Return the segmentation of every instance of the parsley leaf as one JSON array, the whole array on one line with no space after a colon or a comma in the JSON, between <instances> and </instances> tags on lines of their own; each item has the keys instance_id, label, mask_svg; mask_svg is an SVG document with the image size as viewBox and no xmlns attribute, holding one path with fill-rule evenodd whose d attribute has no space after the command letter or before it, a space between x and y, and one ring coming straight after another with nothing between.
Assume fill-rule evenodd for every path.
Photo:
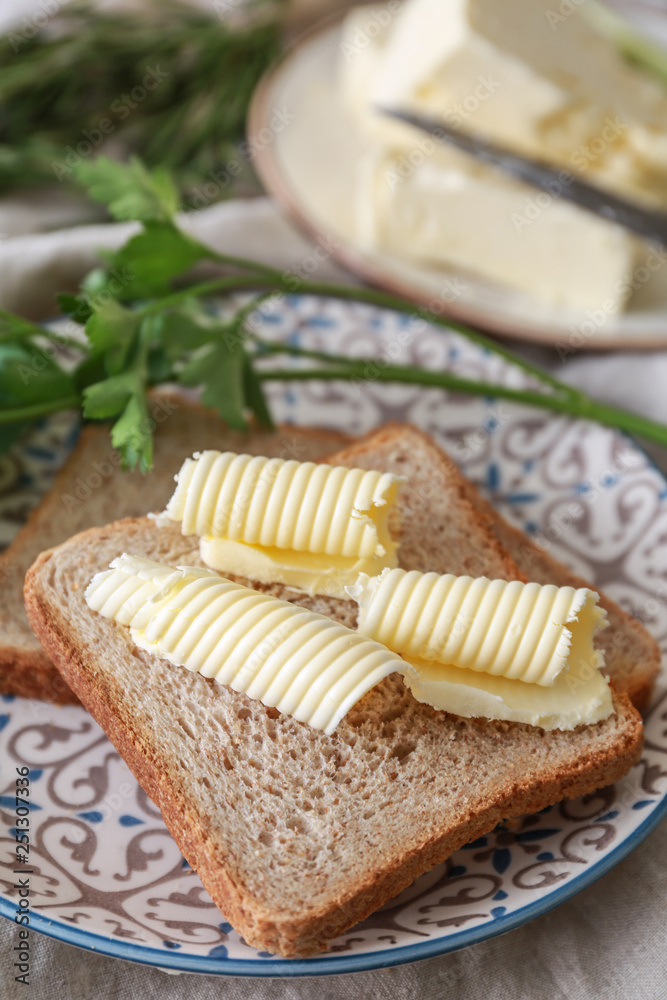
<instances>
[{"instance_id":1,"label":"parsley leaf","mask_svg":"<svg viewBox=\"0 0 667 1000\"><path fill-rule=\"evenodd\" d=\"M206 313L199 304L188 300L179 307L171 309L160 316L159 336L167 357L173 361L180 359L184 353L195 351L212 342L220 330L219 318Z\"/></svg>"},{"instance_id":2,"label":"parsley leaf","mask_svg":"<svg viewBox=\"0 0 667 1000\"><path fill-rule=\"evenodd\" d=\"M93 310L91 305L85 295L77 295L69 293L58 293L56 297L61 313L65 315L69 315L72 320L84 325L91 315Z\"/></svg>"},{"instance_id":3,"label":"parsley leaf","mask_svg":"<svg viewBox=\"0 0 667 1000\"><path fill-rule=\"evenodd\" d=\"M4 310L0 310L0 341L11 341L18 340L35 335L41 335L43 331L35 324L24 318L13 314Z\"/></svg>"},{"instance_id":4,"label":"parsley leaf","mask_svg":"<svg viewBox=\"0 0 667 1000\"><path fill-rule=\"evenodd\" d=\"M34 406L45 402L62 401L62 409L76 405L77 394L73 379L63 371L51 355L27 339L20 341L0 343L0 407L5 418L0 426L0 453L6 451L30 425L30 420L21 419L12 421L12 409ZM7 323L2 323L3 329L7 331ZM15 324L14 329L18 329L21 324Z\"/></svg>"},{"instance_id":5,"label":"parsley leaf","mask_svg":"<svg viewBox=\"0 0 667 1000\"><path fill-rule=\"evenodd\" d=\"M134 220L144 222L164 222L172 220L178 210L179 201L177 190L169 172L159 168L149 171L138 158L134 157L127 163L120 163L103 155L91 161L83 160L76 168L77 179L83 184L91 198L106 205L112 215L119 220Z\"/></svg>"},{"instance_id":6,"label":"parsley leaf","mask_svg":"<svg viewBox=\"0 0 667 1000\"><path fill-rule=\"evenodd\" d=\"M112 375L121 372L128 363L130 353L135 346L138 331L141 321L139 313L127 309L112 299L96 311L92 313L85 326L85 332L94 353L103 354L106 371Z\"/></svg>"},{"instance_id":7,"label":"parsley leaf","mask_svg":"<svg viewBox=\"0 0 667 1000\"><path fill-rule=\"evenodd\" d=\"M141 387L141 381L134 370L104 379L85 388L83 393L84 405L84 417L91 419L106 419L116 416L121 413L129 400Z\"/></svg>"},{"instance_id":8,"label":"parsley leaf","mask_svg":"<svg viewBox=\"0 0 667 1000\"><path fill-rule=\"evenodd\" d=\"M253 366L251 357L246 354L244 359L243 376L245 400L248 406L253 412L260 425L272 430L275 425L269 411L261 382Z\"/></svg>"},{"instance_id":9,"label":"parsley leaf","mask_svg":"<svg viewBox=\"0 0 667 1000\"><path fill-rule=\"evenodd\" d=\"M152 423L148 414L147 391L149 376L149 358L157 323L151 318L142 320L141 316L123 308L117 303L110 303L90 320L101 317L98 327L93 327L93 341L99 352L103 352L110 376L87 386L83 392L84 416L90 419L108 419L117 417L111 432L112 444L120 450L123 467L133 467L138 463L144 472L152 467ZM125 313L132 317L133 328L128 332L128 319Z\"/></svg>"},{"instance_id":10,"label":"parsley leaf","mask_svg":"<svg viewBox=\"0 0 667 1000\"><path fill-rule=\"evenodd\" d=\"M212 251L177 228L171 221L161 222L147 222L141 232L134 236L118 251L110 257L110 265L126 277L121 293L123 299L160 297L168 293L170 280L188 270L199 261L213 256Z\"/></svg>"},{"instance_id":11,"label":"parsley leaf","mask_svg":"<svg viewBox=\"0 0 667 1000\"><path fill-rule=\"evenodd\" d=\"M243 380L243 373L245 362L245 351L241 348L232 351L223 339L199 354L186 363L180 374L180 382L187 386L202 386L201 399L204 404L215 409L231 428L243 430L247 428L247 421L244 413L245 399Z\"/></svg>"},{"instance_id":12,"label":"parsley leaf","mask_svg":"<svg viewBox=\"0 0 667 1000\"><path fill-rule=\"evenodd\" d=\"M111 438L113 446L120 451L124 468L134 468L138 463L142 472L150 471L152 467L153 453L152 432L154 424L149 414L146 391L142 389L134 392L129 399L120 417L112 427Z\"/></svg>"},{"instance_id":13,"label":"parsley leaf","mask_svg":"<svg viewBox=\"0 0 667 1000\"><path fill-rule=\"evenodd\" d=\"M246 349L246 337L242 318L235 317L232 321L222 325L213 321L211 325L205 325L208 317L191 313L171 316L171 328L162 326L161 334L165 347L182 357L184 349L195 347L205 337L213 343L206 344L189 359L181 370L179 380L183 385L200 387L202 403L215 409L231 428L246 429L248 425L246 414L250 410L263 426L273 426L260 381L252 366L252 358Z\"/></svg>"},{"instance_id":14,"label":"parsley leaf","mask_svg":"<svg viewBox=\"0 0 667 1000\"><path fill-rule=\"evenodd\" d=\"M46 400L71 398L75 391L72 377L61 369L49 352L28 341L4 343L0 345L0 405L4 407L25 406Z\"/></svg>"}]
</instances>

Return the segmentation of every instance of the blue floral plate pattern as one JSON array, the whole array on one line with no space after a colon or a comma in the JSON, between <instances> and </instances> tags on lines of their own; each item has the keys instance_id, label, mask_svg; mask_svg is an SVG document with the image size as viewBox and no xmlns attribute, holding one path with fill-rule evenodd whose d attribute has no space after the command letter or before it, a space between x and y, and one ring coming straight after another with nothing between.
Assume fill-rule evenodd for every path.
<instances>
[{"instance_id":1,"label":"blue floral plate pattern","mask_svg":"<svg viewBox=\"0 0 667 1000\"><path fill-rule=\"evenodd\" d=\"M6 697L0 701L0 912L13 920L18 898L15 889L15 767L30 767L31 927L48 935L102 953L174 970L249 976L294 976L357 971L408 962L454 950L514 928L558 905L606 873L647 835L667 810L667 685L661 680L646 720L646 748L641 762L620 782L582 799L562 803L504 825L457 852L376 913L336 940L322 956L301 960L282 959L253 949L227 924L172 841L158 813L104 735L83 709ZM271 299L257 321L264 337L289 338L300 345L378 359L369 384L270 382L269 399L278 420L360 433L388 420L410 420L435 436L504 515L577 572L604 588L617 602L643 620L664 647L667 642L667 482L631 440L606 428L492 400L374 382L372 376L388 360L404 360L516 386L531 381L520 369L449 332L431 328L424 321L361 305L304 297ZM47 422L0 463L0 541L6 544L49 483L77 435L74 419L64 416Z\"/></svg>"}]
</instances>

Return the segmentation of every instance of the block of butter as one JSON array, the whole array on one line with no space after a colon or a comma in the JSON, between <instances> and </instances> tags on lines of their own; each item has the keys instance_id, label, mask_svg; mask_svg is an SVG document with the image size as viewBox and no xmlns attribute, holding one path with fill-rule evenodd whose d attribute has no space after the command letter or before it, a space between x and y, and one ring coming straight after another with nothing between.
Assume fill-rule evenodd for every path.
<instances>
[{"instance_id":1,"label":"block of butter","mask_svg":"<svg viewBox=\"0 0 667 1000\"><path fill-rule=\"evenodd\" d=\"M396 671L412 673L410 665L382 645L322 615L226 580L211 570L194 567L168 567L147 559L125 554L112 562L109 570L96 574L84 595L89 608L129 628L135 645L171 662L215 680L330 734L352 705L383 678Z\"/></svg>"},{"instance_id":2,"label":"block of butter","mask_svg":"<svg viewBox=\"0 0 667 1000\"><path fill-rule=\"evenodd\" d=\"M606 315L618 314L630 297L633 273L649 249L633 234L566 201L536 191L454 150L442 149L406 168L403 155L381 148L367 152L358 164L355 197L356 236L361 246L399 256L409 256L431 267L450 267L483 275L489 280L516 291L523 291L569 309L602 309Z\"/></svg>"},{"instance_id":3,"label":"block of butter","mask_svg":"<svg viewBox=\"0 0 667 1000\"><path fill-rule=\"evenodd\" d=\"M166 518L181 522L183 534L199 534L201 557L206 564L218 570L265 583L276 582L307 592L346 598L345 586L353 584L360 572L375 574L396 564L397 541L392 535L390 519L402 478L388 473L212 451L206 451L185 462L177 476L177 487L165 511Z\"/></svg>"},{"instance_id":4,"label":"block of butter","mask_svg":"<svg viewBox=\"0 0 667 1000\"><path fill-rule=\"evenodd\" d=\"M600 672L604 658L592 643L597 632L606 625L606 613L598 605L598 595L591 590L521 582L421 573L396 568L372 578L363 575L349 592L360 605L358 630L401 654L417 671L404 679L417 699L456 714L526 722L548 729L567 729L604 718L613 712L609 685Z\"/></svg>"},{"instance_id":5,"label":"block of butter","mask_svg":"<svg viewBox=\"0 0 667 1000\"><path fill-rule=\"evenodd\" d=\"M667 169L663 155L667 139L667 93L655 80L625 62L614 46L587 22L584 3L561 15L550 0L511 0L501 6L494 0L406 0L388 17L383 7L358 7L347 16L341 45L340 84L343 99L356 120L366 151L359 158L354 195L357 240L366 248L432 266L455 267L572 310L597 308L612 316L628 302L633 284L629 279L649 248L626 230L558 197L577 174L594 184L661 210L667 208ZM538 191L377 112L378 105L413 109L563 169L552 193Z\"/></svg>"},{"instance_id":6,"label":"block of butter","mask_svg":"<svg viewBox=\"0 0 667 1000\"><path fill-rule=\"evenodd\" d=\"M608 140L596 159L614 156L620 149L634 146L635 131L652 130L660 137L667 133L667 94L658 81L628 63L586 16L587 0L582 0L561 17L551 0L509 0L501 6L493 0L404 0L390 17L382 16L383 6L354 8L346 21L342 43L343 87L347 78L356 80L356 92L345 90L347 99L361 109L377 105L412 107L462 126L470 126L503 144L535 157L549 152L549 160L567 164L573 151L603 135ZM609 136L607 119L619 124L615 135ZM645 156L640 147L631 150L639 161ZM605 163L592 163L592 167L604 171Z\"/></svg>"}]
</instances>

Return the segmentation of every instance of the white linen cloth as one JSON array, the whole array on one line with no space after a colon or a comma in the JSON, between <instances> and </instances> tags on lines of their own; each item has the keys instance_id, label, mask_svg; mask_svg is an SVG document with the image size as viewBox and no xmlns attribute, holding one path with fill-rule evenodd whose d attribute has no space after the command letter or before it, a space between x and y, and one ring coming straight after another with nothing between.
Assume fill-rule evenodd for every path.
<instances>
[{"instance_id":1,"label":"white linen cloth","mask_svg":"<svg viewBox=\"0 0 667 1000\"><path fill-rule=\"evenodd\" d=\"M167 976L164 972L85 952L33 932L32 937L31 989L14 982L11 956L15 938L13 923L0 920L0 997L10 1000L31 995L44 1000L151 1000L208 1000L223 996L232 1000L371 1000L449 1000L597 1000L661 1000L667 991L667 927L664 914L667 894L667 824L662 824L641 846L601 880L555 910L510 933L456 953L405 966L370 972L299 980L239 979L189 975ZM97 248L120 245L132 229L131 224L81 226L58 232L13 236L0 243L0 306L41 318L54 315L53 292L76 282L95 262ZM514 345L562 379L571 382L602 399L667 422L667 352L578 355L563 362L549 349ZM222 251L258 259L285 269L300 266L316 247L287 221L268 198L223 203L187 217L186 223L193 233ZM317 279L353 281L330 259L318 264ZM654 448L654 455L667 470L667 450ZM4 222L0 205L0 232Z\"/></svg>"}]
</instances>

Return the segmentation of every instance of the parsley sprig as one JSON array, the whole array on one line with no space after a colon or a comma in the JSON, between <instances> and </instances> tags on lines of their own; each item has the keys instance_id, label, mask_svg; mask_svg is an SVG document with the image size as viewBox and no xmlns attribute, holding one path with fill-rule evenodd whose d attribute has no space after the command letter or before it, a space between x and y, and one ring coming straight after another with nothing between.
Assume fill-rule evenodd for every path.
<instances>
[{"instance_id":1,"label":"parsley sprig","mask_svg":"<svg viewBox=\"0 0 667 1000\"><path fill-rule=\"evenodd\" d=\"M173 180L165 170L148 171L138 160L123 164L100 158L79 168L80 181L116 218L140 221L142 229L85 278L78 293L59 295L60 310L72 320L72 335L43 328L10 313L0 311L0 448L9 446L36 418L78 406L87 420L110 420L112 441L127 467L152 468L152 443L147 394L151 387L169 381L200 389L203 402L216 410L232 428L245 429L250 419L269 427L272 419L262 389L267 380L329 379L414 384L512 400L576 417L586 417L667 445L667 426L596 401L578 389L568 386L484 335L382 291L306 280L297 283L300 292L368 303L418 317L453 330L514 364L530 376L530 386L519 388L401 364L376 364L374 358L353 358L263 339L248 320L270 294L295 292L295 277L251 260L219 253L179 229L176 216L178 197ZM215 298L239 291L253 291L256 296L230 316L222 317L214 304ZM193 284L192 267L207 260L221 268L221 277ZM271 358L288 355L309 362L305 365L270 367Z\"/></svg>"}]
</instances>

